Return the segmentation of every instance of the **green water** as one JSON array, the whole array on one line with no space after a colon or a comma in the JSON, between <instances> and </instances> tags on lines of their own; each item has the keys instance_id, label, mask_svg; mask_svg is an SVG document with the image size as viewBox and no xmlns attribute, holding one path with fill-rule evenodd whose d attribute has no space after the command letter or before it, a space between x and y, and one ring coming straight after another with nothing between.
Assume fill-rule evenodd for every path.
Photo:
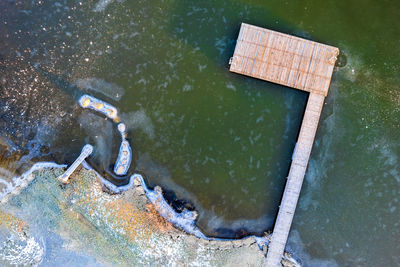
<instances>
[{"instance_id":1,"label":"green water","mask_svg":"<svg viewBox=\"0 0 400 267\"><path fill-rule=\"evenodd\" d=\"M354 266L396 266L400 264L399 200L400 172L399 162L400 120L399 55L400 46L399 1L306 1L298 2L262 1L140 1L112 2L99 12L94 12L97 2L73 3L39 1L19 4L2 3L0 34L1 80L0 135L4 139L3 160L8 169L17 170L32 160L49 159L69 163L78 154L83 143L88 141L97 145L96 162L108 162L114 160L108 155L119 146L111 124L88 112L82 112L71 97L49 78L39 74L32 66L36 64L68 82L94 77L116 85L126 91L119 102L95 91L91 93L117 106L128 126L130 139L135 151L135 169L144 174L150 185L158 185L189 202L199 211L198 226L210 235L232 236L253 232L261 232L272 227L284 185L307 97L306 93L229 73L227 63L232 55L241 21L336 46L341 50L341 64L335 70L321 120L289 242L288 248L307 266L335 265ZM26 157L19 160L12 148L22 151Z\"/></svg>"}]
</instances>

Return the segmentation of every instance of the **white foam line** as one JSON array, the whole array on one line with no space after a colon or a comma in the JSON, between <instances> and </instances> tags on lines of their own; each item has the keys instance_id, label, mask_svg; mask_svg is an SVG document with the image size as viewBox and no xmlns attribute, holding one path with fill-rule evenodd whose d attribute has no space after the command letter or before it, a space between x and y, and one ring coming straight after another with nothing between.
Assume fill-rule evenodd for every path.
<instances>
[{"instance_id":1,"label":"white foam line","mask_svg":"<svg viewBox=\"0 0 400 267\"><path fill-rule=\"evenodd\" d=\"M283 260L284 259L290 262L295 266L293 267L300 267L303 266L292 257L290 256L292 255L287 255L286 252L283 256Z\"/></svg>"},{"instance_id":2,"label":"white foam line","mask_svg":"<svg viewBox=\"0 0 400 267\"><path fill-rule=\"evenodd\" d=\"M196 221L197 213L192 211L186 210L180 213L176 212L167 202L159 190L152 190L148 188L141 174L134 174L131 176L128 184L123 186L116 186L104 178L97 172L85 161L81 163L86 169L94 171L103 185L114 193L119 194L132 188L135 180L138 180L143 189L148 200L154 205L161 216L176 227L185 231L186 233L191 234L201 239L217 241L233 241L238 239L226 239L207 237L196 225ZM242 239L254 238L257 244L261 250L268 245L269 241L268 237L248 236Z\"/></svg>"},{"instance_id":3,"label":"white foam line","mask_svg":"<svg viewBox=\"0 0 400 267\"><path fill-rule=\"evenodd\" d=\"M33 180L34 176L31 174L35 171L40 170L44 168L64 168L68 166L65 164L61 164L61 165L54 162L38 162L33 165L30 169L21 175L12 178L12 182L10 183L4 182L7 183L7 188L4 192L4 189L0 194L0 203L4 203L8 200L7 196L10 194L16 195Z\"/></svg>"},{"instance_id":4,"label":"white foam line","mask_svg":"<svg viewBox=\"0 0 400 267\"><path fill-rule=\"evenodd\" d=\"M199 238L208 239L198 228L195 223L197 213L189 210L185 210L180 213L176 212L166 201L163 196L161 190L157 190L158 187L154 190L149 189L145 183L143 177L139 174L134 174L131 179L137 179L142 186L148 199L156 208L160 215L170 222L178 228L182 229L188 233L194 235Z\"/></svg>"},{"instance_id":5,"label":"white foam line","mask_svg":"<svg viewBox=\"0 0 400 267\"><path fill-rule=\"evenodd\" d=\"M160 190L152 190L148 188L141 174L134 174L131 176L128 184L123 186L116 186L104 178L97 172L84 160L81 165L87 169L95 172L103 185L113 192L119 194L132 188L136 179L139 182L143 189L148 200L154 205L161 216L178 228L201 239L217 241L233 241L236 239L226 239L207 237L195 224L197 213L192 211L186 210L180 213L176 212L167 202L163 196ZM6 196L10 194L16 195L17 194L32 181L34 177L31 173L44 168L64 168L68 166L65 164L60 165L53 162L40 162L34 164L28 171L19 176L13 178L14 185L13 189L0 195L0 202L2 203L7 201ZM261 249L269 243L268 237L249 236L242 239L254 238L260 249Z\"/></svg>"},{"instance_id":6,"label":"white foam line","mask_svg":"<svg viewBox=\"0 0 400 267\"><path fill-rule=\"evenodd\" d=\"M104 178L96 171L84 160L82 163L82 165L85 169L94 171L97 176L105 187L110 190L114 193L119 194L132 188L133 186L133 181L132 176L131 176L128 184L123 186L117 186L112 183L106 179Z\"/></svg>"},{"instance_id":7,"label":"white foam line","mask_svg":"<svg viewBox=\"0 0 400 267\"><path fill-rule=\"evenodd\" d=\"M93 10L93 11L97 12L101 12L105 10L108 5L114 1L112 0L99 0L99 2L98 2Z\"/></svg>"},{"instance_id":8,"label":"white foam line","mask_svg":"<svg viewBox=\"0 0 400 267\"><path fill-rule=\"evenodd\" d=\"M200 238L210 240L210 238L206 237L197 227L195 224L195 213L190 211L185 211L181 213L177 213L166 201L160 192L153 190L149 189L145 183L143 177L139 174L134 174L131 176L128 184L123 186L117 186L113 184L104 178L97 172L85 161L83 161L82 164L86 169L94 171L100 180L103 185L108 189L115 193L121 193L130 189L133 187L134 181L136 179L139 181L143 189L148 200L154 205L161 216L165 219L170 222L176 227L181 229Z\"/></svg>"},{"instance_id":9,"label":"white foam line","mask_svg":"<svg viewBox=\"0 0 400 267\"><path fill-rule=\"evenodd\" d=\"M148 199L156 208L162 217L171 223L176 227L181 229L190 234L202 239L216 241L233 241L238 239L224 239L211 237L207 237L196 225L196 221L197 213L192 211L186 210L180 213L176 212L167 202L163 196L161 190L157 190L157 186L154 190L149 189L145 183L143 177L139 174L133 174L131 177L131 181L138 180L143 188ZM247 236L247 237L242 238L242 240L250 238L254 238L258 246L262 250L264 246L268 245L269 241L268 237Z\"/></svg>"}]
</instances>

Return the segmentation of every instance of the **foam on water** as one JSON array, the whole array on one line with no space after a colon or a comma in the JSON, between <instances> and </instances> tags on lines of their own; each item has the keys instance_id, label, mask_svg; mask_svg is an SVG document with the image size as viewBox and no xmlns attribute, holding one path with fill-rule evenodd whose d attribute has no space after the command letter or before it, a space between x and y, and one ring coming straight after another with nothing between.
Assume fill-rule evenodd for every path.
<instances>
[{"instance_id":1,"label":"foam on water","mask_svg":"<svg viewBox=\"0 0 400 267\"><path fill-rule=\"evenodd\" d=\"M161 216L178 228L183 230L187 233L203 239L210 240L227 241L231 241L234 239L225 239L210 237L208 237L196 226L197 212L188 210L186 209L181 212L175 211L168 203L165 199L159 186L156 186L154 190L148 188L141 174L134 174L131 176L128 184L124 186L116 186L103 177L93 169L91 167L85 160L81 163L86 169L94 171L101 182L105 187L113 192L118 194L131 189L135 185L141 184L140 185L143 189L148 200L154 205ZM269 242L269 236L248 236L242 239L254 238L260 249L262 250L264 246L267 246Z\"/></svg>"},{"instance_id":2,"label":"foam on water","mask_svg":"<svg viewBox=\"0 0 400 267\"><path fill-rule=\"evenodd\" d=\"M295 259L297 263L301 266L320 267L334 267L339 266L336 262L335 260L328 260L312 258L306 251L306 249L298 231L296 230L291 230L286 247L287 251L294 255L295 255Z\"/></svg>"},{"instance_id":3,"label":"foam on water","mask_svg":"<svg viewBox=\"0 0 400 267\"><path fill-rule=\"evenodd\" d=\"M6 185L6 188L2 188L4 189L0 192L0 202L8 201L7 200L7 196L10 194L18 194L20 190L29 184L29 182L35 177L31 174L35 171L45 168L63 168L67 166L68 165L62 164L64 165L57 164L53 162L38 162L40 163L35 163L28 171L24 173L20 176L17 176L11 179L11 182L4 180L0 178L0 182Z\"/></svg>"},{"instance_id":4,"label":"foam on water","mask_svg":"<svg viewBox=\"0 0 400 267\"><path fill-rule=\"evenodd\" d=\"M182 229L186 231L187 233L192 234L200 238L207 238L197 227L195 223L196 218L198 213L187 210L182 211L181 213L177 213L165 200L162 194L161 188L156 186L155 190L150 190L145 183L141 175L136 174L131 178L138 179L145 191L146 195L149 200L156 208L159 213L165 218L177 227Z\"/></svg>"},{"instance_id":5,"label":"foam on water","mask_svg":"<svg viewBox=\"0 0 400 267\"><path fill-rule=\"evenodd\" d=\"M180 213L176 212L166 201L162 195L160 187L158 187L154 190L149 189L145 183L143 177L139 174L133 174L130 178L130 180L128 184L124 186L116 186L104 178L99 174L95 172L100 180L104 186L115 193L121 193L128 190L132 188L135 178L143 188L148 199L156 208L160 215L170 222L175 226L186 231L187 233L192 234L200 238L208 239L200 230L199 230L195 224L195 220L197 216L196 212L186 210ZM84 161L82 164L86 169L93 170L88 163Z\"/></svg>"},{"instance_id":6,"label":"foam on water","mask_svg":"<svg viewBox=\"0 0 400 267\"><path fill-rule=\"evenodd\" d=\"M380 149L380 154L378 155L378 159L383 162L383 166L385 166L387 171L384 173L384 177L390 176L391 177L400 185L400 181L399 166L399 162L398 155L395 154L390 146L386 144L387 145L381 145L379 151Z\"/></svg>"},{"instance_id":7,"label":"foam on water","mask_svg":"<svg viewBox=\"0 0 400 267\"><path fill-rule=\"evenodd\" d=\"M115 84L116 83L111 83L99 78L93 77L91 78L76 79L74 83L76 86L82 90L86 90L93 91L103 94L103 95L112 99L118 102L125 93L125 89L121 87Z\"/></svg>"},{"instance_id":8,"label":"foam on water","mask_svg":"<svg viewBox=\"0 0 400 267\"><path fill-rule=\"evenodd\" d=\"M117 194L119 194L132 188L133 186L134 179L131 177L128 183L129 184L127 184L123 186L117 186L112 183L106 179L104 178L96 171L84 160L82 163L82 165L85 169L94 171L101 182L106 188Z\"/></svg>"},{"instance_id":9,"label":"foam on water","mask_svg":"<svg viewBox=\"0 0 400 267\"><path fill-rule=\"evenodd\" d=\"M94 150L93 157L95 158L105 166L107 166L111 161L111 155L113 140L113 126L112 121L106 120L102 117L92 113L83 113L78 117L78 121L85 132L89 136L93 138L94 142Z\"/></svg>"},{"instance_id":10,"label":"foam on water","mask_svg":"<svg viewBox=\"0 0 400 267\"><path fill-rule=\"evenodd\" d=\"M154 137L154 126L151 119L145 112L143 109L139 109L141 110L121 114L122 121L126 124L127 128L133 130L139 129L143 131L149 138L153 139Z\"/></svg>"},{"instance_id":11,"label":"foam on water","mask_svg":"<svg viewBox=\"0 0 400 267\"><path fill-rule=\"evenodd\" d=\"M99 0L94 9L92 10L96 12L101 12L105 10L108 5L113 2L115 1L113 0Z\"/></svg>"},{"instance_id":12,"label":"foam on water","mask_svg":"<svg viewBox=\"0 0 400 267\"><path fill-rule=\"evenodd\" d=\"M321 190L321 186L327 178L327 171L332 165L332 158L331 149L338 135L326 134L321 134L321 136L316 136L312 155L311 155L306 172L305 181L307 183L307 187L302 189L302 194L297 207L306 211L311 206L315 209L319 204L319 200L314 200L314 196L318 194ZM329 97L333 107L333 113L324 119L320 119L320 131L333 132L336 127L338 107L336 106L335 99L337 96L337 90L331 90ZM317 148L318 152L316 153Z\"/></svg>"},{"instance_id":13,"label":"foam on water","mask_svg":"<svg viewBox=\"0 0 400 267\"><path fill-rule=\"evenodd\" d=\"M344 181L343 186L361 181L359 191L364 190L363 185L369 186L361 193L379 194L380 199L374 199L376 205L388 200L388 211L396 215L398 211L398 196L391 198L379 185L387 186L384 190L395 191L399 181L398 155L396 132L384 128L380 129L384 135L385 131L396 138L386 136L382 139L390 139L380 143L382 148L375 148L377 152L364 157L364 162L377 155L383 157L370 167L378 170L364 179L359 177L367 172L364 164L354 164L344 165L344 172L331 170L344 163L338 156L331 158L329 151L335 154L335 149L340 150L343 156L352 152L355 158L362 157L364 152L345 143L356 136L364 139L355 145L362 146L369 142L374 143L380 140L375 140L371 135L382 135L378 130L373 134L352 128L356 125L358 115L369 115L365 120L380 122L386 120L398 121L392 107L386 108L384 117L377 113L388 103L379 100L371 101L378 91L388 99L388 84L393 86L391 98L394 107L398 109L400 99L397 79L393 77L391 85L387 80L379 78L371 69L381 69L379 59L391 54L379 49L383 43L391 45L390 39L378 38L373 46L365 46L362 38L353 38L352 28L340 16L335 18L338 23L332 28L328 25L310 23L299 10L297 5L281 7L271 4L254 7L241 1L217 1L207 4L201 1L194 1L186 3L179 1L173 4L162 3L159 7L143 2L131 3L126 1L126 9L122 9L116 4L117 0L101 0L93 2L83 2L83 7L77 7L67 1L61 3L53 2L54 7L36 6L37 2L32 2L32 8L22 7L29 10L18 10L24 17L8 16L9 12L4 12L7 19L16 18L18 22L24 22L24 28L10 22L4 29L15 32L16 49L7 49L13 48L11 39L5 39L4 43L11 42L0 53L5 54L9 50L20 58L30 52L33 63L37 61L42 64L49 62L56 72L72 73L72 77L101 77L99 73L106 73L122 83L126 89L130 88L129 97L124 103L141 103L151 117L157 129L156 146L163 137L160 130L180 133L179 125L173 125L174 120L167 121L172 125L169 129L156 121L155 113L164 114L160 121L170 119L166 116L173 112L179 117L179 110L185 102L191 100L190 95L198 92L199 84L207 85L203 76L197 75L199 69L212 80L220 80L219 76L212 76L212 73L219 73L214 64L216 59L225 62L225 52L233 47L224 44L232 41L229 39L236 37L235 29L236 21L251 20L266 26L271 25L278 30L282 29L309 38L320 38L334 43L343 42L338 45L347 56L347 65L343 66L334 76L333 81L340 79L340 88L331 88L324 111L326 115L333 104L332 93L340 93L337 102L348 107L343 107L343 112L332 112L331 117L322 118L305 183L305 189L300 200L300 213L309 209L318 212L316 208L324 206L325 196L331 190L331 186L327 189L329 182L334 183L344 174L358 168L348 182ZM56 110L65 99L53 93L49 98L32 98L31 103L49 103L49 105L39 105L40 109L28 108L14 114L31 114L37 112L41 116L46 113L45 109ZM51 85L45 91L42 86L37 89L27 82L25 87L14 84L8 86L5 94L22 93L19 103L11 105L18 106L26 104L27 95L35 93L30 88L48 93L57 88ZM227 91L238 95L243 92L243 86L229 75L229 81L234 86L226 85ZM109 139L98 136L97 146L103 155L110 154L110 148L107 144ZM154 127L148 115L148 121L137 127L150 136L154 136ZM137 154L142 155L148 150L156 160L155 153L160 153L161 149L154 149L150 141L146 140L150 144L144 144ZM314 245L309 242L313 237L310 230L308 237L306 231L300 232L310 255ZM174 87L184 91L188 98L177 101L176 95L171 94ZM165 138L169 148L175 145L176 152L187 152L174 143L175 138ZM163 185L169 183L159 174L160 180L154 179L154 183L162 183L163 188L174 190L178 187ZM308 225L309 229L316 227L311 218L297 217L303 224ZM199 52L212 60L202 60L184 51L193 47L193 55ZM225 221L222 216L210 216L211 223L217 225ZM346 14L342 9L328 8L325 14ZM17 74L17 80L21 81L27 76L25 72L12 71L12 77ZM121 53L123 42L128 43L133 53ZM28 146L33 145L32 154L23 159L29 160L38 150L34 143L28 143ZM261 114L256 121L263 125L269 117ZM332 234L320 249L329 248L329 241L336 239ZM95 61L94 51L102 51L101 60ZM235 158L232 159L235 165L227 171L237 175ZM284 17L290 13L280 12L284 9L294 12L297 16ZM387 246L382 246L382 250L388 251L392 239L387 238ZM294 25L281 26L285 19L292 23L294 18ZM220 88L223 80L213 90L217 97ZM185 71L191 72L191 79L185 80ZM244 106L246 101L234 103L236 107ZM369 217L365 222L374 220L374 214L370 212ZM34 123L28 122L18 128L23 129ZM341 222L337 217L331 216L331 222ZM218 158L211 154L206 160L215 159L218 163ZM378 21L375 28L369 32L373 33L381 25ZM12 118L4 125L9 125L17 120ZM392 70L386 69L389 76L395 76ZM354 233L353 240L360 240L360 236ZM173 166L161 162L173 172ZM365 122L364 127L372 128L371 123ZM206 182L213 181L211 176L207 175ZM331 229L323 229L328 233L336 233ZM182 52L178 59L185 59L179 63L176 55ZM291 119L287 116L285 121L288 126ZM276 116L276 112L272 109L270 116ZM377 257L389 254L378 252ZM231 118L232 114L230 109L226 116ZM380 221L378 225L385 226L385 221ZM93 14L93 11L105 12L102 14ZM130 108L126 106L121 108L128 112ZM8 133L15 135L15 131L9 129ZM85 88L95 92L98 88ZM196 181L196 177L192 177L189 183ZM204 85L204 95L209 94ZM176 108L168 108L171 102ZM185 144L191 140L185 136ZM343 260L348 260L350 256L343 256ZM395 64L387 58L390 66ZM68 109L66 114L71 115L72 111ZM342 131L353 136L342 135ZM176 180L180 177L172 177L171 180ZM126 36L134 38L127 41ZM239 186L245 190L247 185ZM232 203L242 200L236 198ZM336 207L340 211L345 207ZM319 5L315 0L312 5ZM368 208L367 203L361 208ZM26 36L33 41L22 38ZM375 17L385 22L379 18L378 12ZM162 41L157 42L154 36ZM247 98L243 93L242 100ZM274 14L282 14L274 18ZM95 131L93 126L92 132L97 135ZM246 143L242 148L249 147ZM51 38L57 35L61 38ZM225 95L225 101L230 99ZM187 165L192 170L194 166ZM243 201L248 201L247 195ZM23 32L18 33L19 27ZM247 91L249 96L252 89ZM162 90L156 86L163 86ZM249 167L257 164L253 162ZM365 16L373 19L374 16ZM190 128L193 123L187 124ZM331 34L324 35L326 31ZM392 26L389 30L396 29ZM124 80L129 75L130 79ZM369 134L369 139L364 138ZM201 207L195 202L196 207ZM266 17L264 11L268 11ZM129 85L135 85L132 89ZM151 94L156 95L152 99ZM3 182L0 186L6 186ZM335 229L341 226L337 224ZM110 98L115 97L112 93ZM3 175L8 177L9 173ZM174 39L169 39L173 35ZM321 230L321 235L325 232Z\"/></svg>"},{"instance_id":14,"label":"foam on water","mask_svg":"<svg viewBox=\"0 0 400 267\"><path fill-rule=\"evenodd\" d=\"M340 75L341 75L346 79L352 82L355 82L358 74L359 74L361 70L365 72L367 69L361 58L353 53L351 54L349 53L347 48L343 45L339 47L341 47L341 53L345 55L346 57L346 63L344 66L340 67Z\"/></svg>"},{"instance_id":15,"label":"foam on water","mask_svg":"<svg viewBox=\"0 0 400 267\"><path fill-rule=\"evenodd\" d=\"M227 229L234 231L238 231L242 229L250 229L254 232L260 233L264 231L266 225L272 225L274 218L266 214L256 219L239 219L229 220L221 216L219 216L211 209L205 209L202 205L201 201L195 196L189 192L184 188L173 181L170 173L167 168L158 164L151 159L148 153L145 153L140 156L136 163L137 165L137 169L144 172L147 176L158 177L160 178L161 186L173 191L177 199L190 200L201 218L201 224L210 231L210 229L220 229L224 231ZM230 198L229 194L226 198Z\"/></svg>"}]
</instances>

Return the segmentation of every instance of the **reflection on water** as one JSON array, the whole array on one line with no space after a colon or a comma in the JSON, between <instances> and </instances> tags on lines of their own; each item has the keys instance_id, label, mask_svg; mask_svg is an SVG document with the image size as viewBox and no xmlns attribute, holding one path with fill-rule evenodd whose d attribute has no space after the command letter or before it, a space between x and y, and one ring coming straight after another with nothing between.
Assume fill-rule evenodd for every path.
<instances>
[{"instance_id":1,"label":"reflection on water","mask_svg":"<svg viewBox=\"0 0 400 267\"><path fill-rule=\"evenodd\" d=\"M110 170L118 152L120 138L112 122L78 106L76 99L86 92L117 107L128 128L128 135L135 154L136 170L142 172L151 186L162 185L174 206L195 207L199 212L198 226L207 234L232 237L264 231L272 226L284 184L307 95L298 91L232 74L227 71L227 63L233 51L238 30L242 21L282 31L340 47L344 55L335 74L322 117L294 224L295 234L291 238L290 248L309 264L336 262L342 265L395 265L399 263L400 248L397 241L399 216L399 105L398 55L385 47L398 47L399 27L397 21L399 3L364 4L363 11L359 9L359 1L314 1L306 3L265 3L261 1L176 1L168 2L122 1L68 2L60 1L0 2L0 127L1 179L8 181L14 176L27 170L33 162L41 160L71 163L86 142L96 146L90 163L101 173ZM370 254L371 242L380 245Z\"/></svg>"}]
</instances>

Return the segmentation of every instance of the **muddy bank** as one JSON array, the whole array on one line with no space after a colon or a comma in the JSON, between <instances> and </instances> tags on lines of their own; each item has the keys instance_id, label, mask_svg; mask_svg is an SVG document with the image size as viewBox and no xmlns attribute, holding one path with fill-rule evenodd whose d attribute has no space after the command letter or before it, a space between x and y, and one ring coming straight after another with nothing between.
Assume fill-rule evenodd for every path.
<instances>
[{"instance_id":1,"label":"muddy bank","mask_svg":"<svg viewBox=\"0 0 400 267\"><path fill-rule=\"evenodd\" d=\"M156 207L149 202L140 183L135 183L134 187L120 194L111 194L104 192L104 188L95 173L82 168L72 176L71 184L62 187L55 178L62 173L62 169L46 169L33 172L30 184L23 188L19 194L10 196L0 206L1 215L0 230L0 265L25 264L35 265L41 263L45 265L59 263L85 265L99 264L107 266L118 265L182 265L186 264L208 266L237 265L264 266L266 248L260 249L254 238L228 241L217 241L201 239L177 229L157 213Z\"/></svg>"}]
</instances>

